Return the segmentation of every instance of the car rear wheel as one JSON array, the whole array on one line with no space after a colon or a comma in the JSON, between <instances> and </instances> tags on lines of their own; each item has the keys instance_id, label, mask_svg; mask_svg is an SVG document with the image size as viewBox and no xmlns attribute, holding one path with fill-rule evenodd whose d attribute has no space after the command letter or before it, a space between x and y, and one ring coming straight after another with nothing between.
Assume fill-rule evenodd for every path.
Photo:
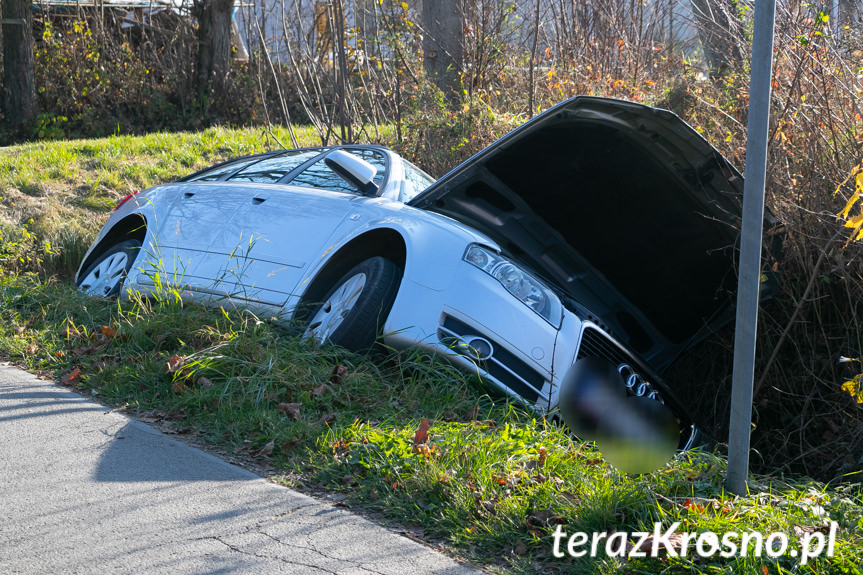
<instances>
[{"instance_id":1,"label":"car rear wheel","mask_svg":"<svg viewBox=\"0 0 863 575\"><path fill-rule=\"evenodd\" d=\"M374 257L362 262L343 275L317 302L305 301L301 304L300 324L304 330L303 337L312 339L319 343L327 341L353 351L367 351L374 345L392 306L401 280L401 271L397 265L383 257Z\"/></svg>"},{"instance_id":2,"label":"car rear wheel","mask_svg":"<svg viewBox=\"0 0 863 575\"><path fill-rule=\"evenodd\" d=\"M80 291L93 296L110 297L118 294L132 266L140 251L142 242L132 239L118 243L101 254L80 276L77 286Z\"/></svg>"}]
</instances>

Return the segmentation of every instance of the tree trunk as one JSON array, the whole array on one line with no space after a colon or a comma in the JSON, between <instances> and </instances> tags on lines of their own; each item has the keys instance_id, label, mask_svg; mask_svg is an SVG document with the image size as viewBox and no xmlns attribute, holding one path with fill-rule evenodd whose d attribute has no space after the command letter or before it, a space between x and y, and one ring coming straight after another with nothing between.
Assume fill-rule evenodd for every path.
<instances>
[{"instance_id":1,"label":"tree trunk","mask_svg":"<svg viewBox=\"0 0 863 575\"><path fill-rule=\"evenodd\" d=\"M456 98L459 90L463 61L464 14L459 0L425 0L422 7L424 69L428 76L450 101Z\"/></svg>"},{"instance_id":2,"label":"tree trunk","mask_svg":"<svg viewBox=\"0 0 863 575\"><path fill-rule=\"evenodd\" d=\"M721 76L733 71L742 71L744 60L742 47L745 43L741 32L742 28L735 0L691 0L695 22L698 28L701 43L705 58L712 75Z\"/></svg>"},{"instance_id":3,"label":"tree trunk","mask_svg":"<svg viewBox=\"0 0 863 575\"><path fill-rule=\"evenodd\" d=\"M4 91L2 99L3 105L3 120L9 127L17 127L34 118L37 110L35 95L31 0L2 0L2 34L4 65L3 81Z\"/></svg>"},{"instance_id":4,"label":"tree trunk","mask_svg":"<svg viewBox=\"0 0 863 575\"><path fill-rule=\"evenodd\" d=\"M193 13L198 23L197 33L198 49L196 64L197 86L198 94L202 101L205 113L210 103L218 102L224 94L226 80L230 67L231 45L231 23L234 0L194 0Z\"/></svg>"}]
</instances>

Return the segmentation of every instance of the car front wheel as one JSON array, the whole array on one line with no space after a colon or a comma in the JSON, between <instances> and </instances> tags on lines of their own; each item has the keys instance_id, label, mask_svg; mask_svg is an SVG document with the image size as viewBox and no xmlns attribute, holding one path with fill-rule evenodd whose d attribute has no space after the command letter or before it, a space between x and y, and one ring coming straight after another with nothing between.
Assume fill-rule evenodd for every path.
<instances>
[{"instance_id":1,"label":"car front wheel","mask_svg":"<svg viewBox=\"0 0 863 575\"><path fill-rule=\"evenodd\" d=\"M301 304L301 323L304 327L304 337L312 339L319 343L327 341L353 351L364 351L370 349L374 344L394 301L401 279L401 271L397 265L383 257L374 257L362 262L343 275L317 302L305 301Z\"/></svg>"},{"instance_id":2,"label":"car front wheel","mask_svg":"<svg viewBox=\"0 0 863 575\"><path fill-rule=\"evenodd\" d=\"M106 297L114 296L118 294L141 248L141 242L137 240L126 240L115 245L104 252L80 275L80 279L77 283L78 289L88 295Z\"/></svg>"}]
</instances>

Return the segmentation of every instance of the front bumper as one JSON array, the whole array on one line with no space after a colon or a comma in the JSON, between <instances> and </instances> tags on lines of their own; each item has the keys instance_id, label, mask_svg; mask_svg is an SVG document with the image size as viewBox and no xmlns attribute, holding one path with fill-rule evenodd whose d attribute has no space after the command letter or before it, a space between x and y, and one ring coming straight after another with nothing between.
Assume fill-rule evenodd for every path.
<instances>
[{"instance_id":1,"label":"front bumper","mask_svg":"<svg viewBox=\"0 0 863 575\"><path fill-rule=\"evenodd\" d=\"M616 365L626 363L632 365L648 383L639 394L649 394L667 404L676 414L683 413L667 387L649 367L595 324L583 320L567 309L560 331L514 298L495 280L464 261L457 268L453 280L442 290L431 289L405 276L385 327L384 343L396 349L418 346L431 354L440 356L467 372L476 373L485 383L543 413L553 412L558 402L558 385L571 365L582 357L593 356L608 360ZM704 434L684 416L678 416L681 429L680 449L691 449L707 443ZM481 346L470 345L477 340L483 342Z\"/></svg>"}]
</instances>

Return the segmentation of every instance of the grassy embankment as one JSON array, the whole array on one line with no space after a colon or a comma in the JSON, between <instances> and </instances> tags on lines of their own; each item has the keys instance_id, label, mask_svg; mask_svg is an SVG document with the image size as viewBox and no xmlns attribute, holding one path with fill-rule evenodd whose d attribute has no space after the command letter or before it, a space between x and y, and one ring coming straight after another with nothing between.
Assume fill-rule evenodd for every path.
<instances>
[{"instance_id":1,"label":"grassy embankment","mask_svg":"<svg viewBox=\"0 0 863 575\"><path fill-rule=\"evenodd\" d=\"M168 292L158 299L124 304L81 297L67 280L114 203L129 191L172 179L224 158L264 150L261 130L213 130L199 134L156 135L18 146L0 151L0 357L45 374L174 434L192 434L224 451L272 465L281 481L301 489L333 491L345 505L377 512L384 521L398 522L414 534L449 547L462 556L512 572L631 573L860 573L863 557L863 500L858 486L830 487L799 479L754 477L751 496L737 498L723 491L725 463L719 456L703 453L686 454L650 476L629 477L608 466L592 446L575 441L522 408L488 396L468 378L431 359L413 355L372 362L336 349L316 349L275 327L271 321L234 310L206 309L185 305ZM567 532L651 531L657 521L666 528L678 520L681 532L786 532L795 548L800 535L836 520L840 529L834 557L815 559L804 565L788 552L780 557L698 558L692 545L686 558L633 559L599 558L559 559L552 556L552 534L559 524ZM302 143L315 144L312 133L301 134ZM421 430L422 420L428 420L427 437Z\"/></svg>"}]
</instances>

